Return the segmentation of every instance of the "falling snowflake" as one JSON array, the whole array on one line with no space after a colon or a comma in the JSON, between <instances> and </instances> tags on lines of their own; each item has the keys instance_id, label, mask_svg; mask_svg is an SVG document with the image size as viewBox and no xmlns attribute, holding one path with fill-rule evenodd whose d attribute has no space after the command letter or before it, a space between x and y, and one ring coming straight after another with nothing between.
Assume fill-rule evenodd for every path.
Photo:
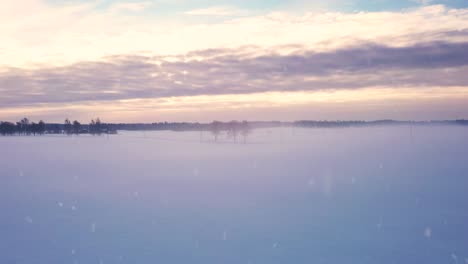
<instances>
[{"instance_id":1,"label":"falling snowflake","mask_svg":"<svg viewBox=\"0 0 468 264\"><path fill-rule=\"evenodd\" d=\"M430 238L432 236L432 232L431 228L427 227L426 228L424 231L424 236L428 238Z\"/></svg>"},{"instance_id":2,"label":"falling snowflake","mask_svg":"<svg viewBox=\"0 0 468 264\"><path fill-rule=\"evenodd\" d=\"M312 186L315 185L315 181L314 178L310 178L308 182L308 184Z\"/></svg>"},{"instance_id":3,"label":"falling snowflake","mask_svg":"<svg viewBox=\"0 0 468 264\"><path fill-rule=\"evenodd\" d=\"M380 229L382 228L383 224L383 218L381 217L380 216L379 221L377 225L377 228Z\"/></svg>"},{"instance_id":4,"label":"falling snowflake","mask_svg":"<svg viewBox=\"0 0 468 264\"><path fill-rule=\"evenodd\" d=\"M33 221L31 217L27 216L26 218L25 216L25 220L26 222L31 224Z\"/></svg>"}]
</instances>

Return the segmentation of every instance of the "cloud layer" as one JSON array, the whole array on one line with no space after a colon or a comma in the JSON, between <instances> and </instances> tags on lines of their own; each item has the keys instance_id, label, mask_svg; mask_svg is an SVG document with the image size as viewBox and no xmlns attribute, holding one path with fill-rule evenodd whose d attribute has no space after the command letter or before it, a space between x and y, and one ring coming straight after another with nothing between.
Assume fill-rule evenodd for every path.
<instances>
[{"instance_id":1,"label":"cloud layer","mask_svg":"<svg viewBox=\"0 0 468 264\"><path fill-rule=\"evenodd\" d=\"M220 18L210 21L207 14L243 14L242 10L224 7L188 10L172 17L156 16L144 13L144 9L151 6L146 2L128 4L117 3L108 7L97 9L97 4L93 2L87 4L52 6L37 0L20 0L3 7L0 11L0 65L31 68L47 65L64 65L83 61L98 60L105 56L126 54L139 55L178 55L197 50L227 48L233 49L248 45L253 45L265 48L275 48L287 45L301 45L316 50L332 50L363 42L370 42L392 46L401 46L414 44L421 41L458 41L467 39L459 36L438 36L440 32L468 30L468 9L450 9L441 5L429 6L397 12L368 12L350 13L328 12L305 12L301 13L275 12ZM186 15L201 12L204 16Z\"/></svg>"},{"instance_id":2,"label":"cloud layer","mask_svg":"<svg viewBox=\"0 0 468 264\"><path fill-rule=\"evenodd\" d=\"M431 42L403 47L391 47L368 43L328 52L316 52L298 47L287 55L272 53L256 55L265 51L255 47L248 47L231 50L204 50L170 58L175 62L159 56L114 56L100 62L84 62L62 67L45 68L32 70L10 69L0 74L0 88L8 94L0 98L0 105L7 107L40 103L70 103L82 101L99 101L106 100L228 94L243 94L276 91L310 91L333 89L360 89L368 87L433 87L468 86L468 42Z\"/></svg>"},{"instance_id":3,"label":"cloud layer","mask_svg":"<svg viewBox=\"0 0 468 264\"><path fill-rule=\"evenodd\" d=\"M0 83L0 108L4 113L19 109L41 109L60 106L105 104L108 109L113 103L117 109L122 100L151 100L177 102L174 98L184 98L184 105L190 105L185 98L230 96L232 102L239 104L239 99L254 94L259 101L275 102L259 99L261 94L280 100L271 93L295 94L318 92L354 91L396 89L409 89L419 93L435 87L445 99L466 90L468 83L468 9L452 9L439 5L427 6L395 12L362 12L350 13L328 12L307 12L299 13L285 12L251 13L234 7L224 6L181 11L176 21L166 18L156 19L144 12L158 5L148 2L118 3L103 7L97 2L52 6L39 0L21 0L0 10Z\"/></svg>"}]
</instances>

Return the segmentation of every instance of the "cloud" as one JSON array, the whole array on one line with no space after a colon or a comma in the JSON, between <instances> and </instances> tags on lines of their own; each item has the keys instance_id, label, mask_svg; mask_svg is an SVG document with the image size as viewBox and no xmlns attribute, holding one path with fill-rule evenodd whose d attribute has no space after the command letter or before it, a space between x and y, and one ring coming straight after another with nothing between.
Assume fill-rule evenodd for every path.
<instances>
[{"instance_id":1,"label":"cloud","mask_svg":"<svg viewBox=\"0 0 468 264\"><path fill-rule=\"evenodd\" d=\"M247 11L239 9L234 7L225 6L222 6L218 7L213 7L198 9L196 9L184 12L184 14L188 15L197 16L235 16L246 15Z\"/></svg>"},{"instance_id":2,"label":"cloud","mask_svg":"<svg viewBox=\"0 0 468 264\"><path fill-rule=\"evenodd\" d=\"M112 10L119 11L126 11L135 12L142 11L153 5L153 3L148 1L144 1L146 2L136 2L118 3L114 4L111 8Z\"/></svg>"},{"instance_id":3,"label":"cloud","mask_svg":"<svg viewBox=\"0 0 468 264\"><path fill-rule=\"evenodd\" d=\"M468 42L457 43L443 42L430 42L404 47L393 47L370 43L363 43L330 52L317 52L313 50L299 48L286 55L271 53L254 52L259 47L248 47L231 50L205 50L194 52L168 60L161 56L114 56L98 62L83 62L63 67L44 68L35 70L10 69L0 73L0 88L7 92L0 99L0 106L5 107L50 103L71 103L89 101L106 101L132 99L231 94L243 94L267 92L283 92L352 89L360 89L368 87L413 87L459 87L468 86Z\"/></svg>"},{"instance_id":4,"label":"cloud","mask_svg":"<svg viewBox=\"0 0 468 264\"><path fill-rule=\"evenodd\" d=\"M434 1L432 0L411 0L411 1L421 5L428 5L432 3Z\"/></svg>"},{"instance_id":5,"label":"cloud","mask_svg":"<svg viewBox=\"0 0 468 264\"><path fill-rule=\"evenodd\" d=\"M437 35L441 32L455 32L468 30L468 9L449 9L440 5L429 6L398 12L367 12L351 13L329 12L316 13L305 10L303 14L280 12L258 14L239 17L221 17L213 22L199 22L192 16L185 15L175 16L173 20L164 20L159 16L135 16L126 12L115 12L110 9L98 9L95 3L52 6L41 1L27 0L33 3L21 9L22 0L0 11L0 44L0 65L28 68L70 64L82 61L97 60L105 56L126 54L145 55L178 55L196 50L229 48L234 49L248 45L255 45L264 49L300 45L316 50L327 51L341 48L362 42L372 42L385 45L396 46L410 45L423 41L466 41L466 36ZM202 12L198 10L195 14L226 14L233 13L232 9L216 7Z\"/></svg>"}]
</instances>

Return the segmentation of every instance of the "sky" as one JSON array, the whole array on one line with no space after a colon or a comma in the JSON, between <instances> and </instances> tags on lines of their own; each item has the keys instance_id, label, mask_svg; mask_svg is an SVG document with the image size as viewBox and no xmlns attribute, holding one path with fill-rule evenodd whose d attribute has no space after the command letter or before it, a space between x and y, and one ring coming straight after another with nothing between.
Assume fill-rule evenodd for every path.
<instances>
[{"instance_id":1,"label":"sky","mask_svg":"<svg viewBox=\"0 0 468 264\"><path fill-rule=\"evenodd\" d=\"M96 117L108 122L148 122L171 121L206 122L214 120L364 120L388 119L409 120L468 119L468 1L464 0L333 0L329 1L231 0L213 1L199 0L111 1L107 0L69 1L20 0L0 1L0 120L15 121L25 116L34 121L40 119L51 122L60 122L67 118L84 122Z\"/></svg>"}]
</instances>

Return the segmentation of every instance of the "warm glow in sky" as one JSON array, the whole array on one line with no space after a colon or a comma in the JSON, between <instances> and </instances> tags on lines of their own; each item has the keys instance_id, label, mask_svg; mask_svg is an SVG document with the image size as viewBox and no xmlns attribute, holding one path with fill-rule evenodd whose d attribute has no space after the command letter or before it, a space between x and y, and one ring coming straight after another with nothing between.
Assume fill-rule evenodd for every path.
<instances>
[{"instance_id":1,"label":"warm glow in sky","mask_svg":"<svg viewBox=\"0 0 468 264\"><path fill-rule=\"evenodd\" d=\"M49 121L62 121L66 117L86 121L96 116L114 122L190 121L232 120L365 119L447 119L468 118L468 2L456 0L435 1L385 0L374 3L359 0L309 1L206 1L202 0L110 1L58 1L20 0L3 2L0 11L0 120L16 120L24 116Z\"/></svg>"}]
</instances>

